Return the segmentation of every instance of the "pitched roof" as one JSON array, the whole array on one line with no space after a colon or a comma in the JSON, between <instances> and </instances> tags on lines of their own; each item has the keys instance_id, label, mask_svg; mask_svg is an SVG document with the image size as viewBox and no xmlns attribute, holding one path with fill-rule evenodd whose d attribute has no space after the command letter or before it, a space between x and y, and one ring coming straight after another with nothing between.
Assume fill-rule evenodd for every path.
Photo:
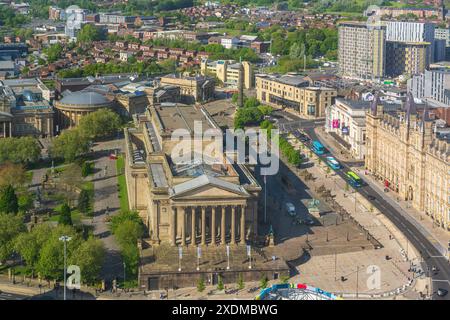
<instances>
[{"instance_id":1,"label":"pitched roof","mask_svg":"<svg viewBox=\"0 0 450 320\"><path fill-rule=\"evenodd\" d=\"M201 187L209 185L218 187L236 193L243 195L248 195L248 193L242 186L217 178L213 177L209 175L204 174L198 177L182 183L175 186L170 190L170 195L171 197L175 196L180 195L189 191L197 189Z\"/></svg>"}]
</instances>

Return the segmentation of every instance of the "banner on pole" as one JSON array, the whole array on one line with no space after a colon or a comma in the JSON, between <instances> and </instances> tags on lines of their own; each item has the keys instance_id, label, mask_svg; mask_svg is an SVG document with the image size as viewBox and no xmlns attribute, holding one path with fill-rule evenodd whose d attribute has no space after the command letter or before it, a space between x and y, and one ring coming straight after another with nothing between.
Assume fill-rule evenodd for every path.
<instances>
[{"instance_id":1,"label":"banner on pole","mask_svg":"<svg viewBox=\"0 0 450 320\"><path fill-rule=\"evenodd\" d=\"M247 256L250 257L251 255L251 246L249 245L247 245Z\"/></svg>"},{"instance_id":2,"label":"banner on pole","mask_svg":"<svg viewBox=\"0 0 450 320\"><path fill-rule=\"evenodd\" d=\"M183 248L181 246L178 248L179 254L179 258L182 259L183 252Z\"/></svg>"},{"instance_id":3,"label":"banner on pole","mask_svg":"<svg viewBox=\"0 0 450 320\"><path fill-rule=\"evenodd\" d=\"M197 250L197 254L198 258L201 258L202 252L200 245L199 247L198 245Z\"/></svg>"},{"instance_id":4,"label":"banner on pole","mask_svg":"<svg viewBox=\"0 0 450 320\"><path fill-rule=\"evenodd\" d=\"M230 249L229 245L226 245L226 254L228 258L230 254Z\"/></svg>"}]
</instances>

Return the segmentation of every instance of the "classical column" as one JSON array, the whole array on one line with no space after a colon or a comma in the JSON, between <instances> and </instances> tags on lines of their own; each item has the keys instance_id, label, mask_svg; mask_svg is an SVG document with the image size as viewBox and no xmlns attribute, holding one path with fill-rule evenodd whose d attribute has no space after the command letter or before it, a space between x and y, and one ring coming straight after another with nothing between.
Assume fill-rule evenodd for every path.
<instances>
[{"instance_id":1,"label":"classical column","mask_svg":"<svg viewBox=\"0 0 450 320\"><path fill-rule=\"evenodd\" d=\"M195 207L191 207L191 245L195 245L196 243L196 209Z\"/></svg>"},{"instance_id":2,"label":"classical column","mask_svg":"<svg viewBox=\"0 0 450 320\"><path fill-rule=\"evenodd\" d=\"M201 221L202 225L201 234L201 244L204 245L206 244L206 207L201 207L202 212Z\"/></svg>"},{"instance_id":3,"label":"classical column","mask_svg":"<svg viewBox=\"0 0 450 320\"><path fill-rule=\"evenodd\" d=\"M9 122L9 136L12 137L12 122Z\"/></svg>"},{"instance_id":4,"label":"classical column","mask_svg":"<svg viewBox=\"0 0 450 320\"><path fill-rule=\"evenodd\" d=\"M216 240L216 223L215 219L217 208L217 206L211 208L211 217L212 215L211 222L211 244L215 244Z\"/></svg>"},{"instance_id":5,"label":"classical column","mask_svg":"<svg viewBox=\"0 0 450 320\"><path fill-rule=\"evenodd\" d=\"M153 215L152 220L153 224L152 229L153 227L153 233L152 233L154 240L159 242L159 205L157 201L154 201L153 204Z\"/></svg>"},{"instance_id":6,"label":"classical column","mask_svg":"<svg viewBox=\"0 0 450 320\"><path fill-rule=\"evenodd\" d=\"M236 220L236 206L232 206L231 219L231 244L235 244L236 242L236 232L235 228Z\"/></svg>"},{"instance_id":7,"label":"classical column","mask_svg":"<svg viewBox=\"0 0 450 320\"><path fill-rule=\"evenodd\" d=\"M240 240L241 244L245 244L246 233L245 230L245 215L246 207L244 204L241 208L241 212L240 227Z\"/></svg>"},{"instance_id":8,"label":"classical column","mask_svg":"<svg viewBox=\"0 0 450 320\"><path fill-rule=\"evenodd\" d=\"M226 215L225 217L226 210L225 206L222 206L221 209L221 226L220 230L221 238L221 244L224 245L226 244L226 240L225 225L226 220L225 219Z\"/></svg>"},{"instance_id":9,"label":"classical column","mask_svg":"<svg viewBox=\"0 0 450 320\"><path fill-rule=\"evenodd\" d=\"M181 245L184 246L186 245L186 225L185 212L185 208L183 207L178 207L178 208L180 211L182 216L181 219Z\"/></svg>"},{"instance_id":10,"label":"classical column","mask_svg":"<svg viewBox=\"0 0 450 320\"><path fill-rule=\"evenodd\" d=\"M171 229L171 245L174 246L176 245L176 211L175 207L172 207L171 225L170 227Z\"/></svg>"},{"instance_id":11,"label":"classical column","mask_svg":"<svg viewBox=\"0 0 450 320\"><path fill-rule=\"evenodd\" d=\"M6 138L6 122L3 122L3 138Z\"/></svg>"}]
</instances>

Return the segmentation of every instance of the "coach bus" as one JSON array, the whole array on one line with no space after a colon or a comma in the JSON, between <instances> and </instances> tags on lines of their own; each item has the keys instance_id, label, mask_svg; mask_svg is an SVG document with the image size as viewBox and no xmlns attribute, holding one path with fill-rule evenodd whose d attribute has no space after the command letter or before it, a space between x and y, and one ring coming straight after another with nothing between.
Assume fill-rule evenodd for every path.
<instances>
[{"instance_id":1,"label":"coach bus","mask_svg":"<svg viewBox=\"0 0 450 320\"><path fill-rule=\"evenodd\" d=\"M348 180L349 184L355 188L361 187L363 183L361 178L358 175L351 171L350 171L348 172L347 172L346 176Z\"/></svg>"},{"instance_id":2,"label":"coach bus","mask_svg":"<svg viewBox=\"0 0 450 320\"><path fill-rule=\"evenodd\" d=\"M311 147L312 151L318 155L323 155L325 153L325 149L321 142L317 140L314 140Z\"/></svg>"}]
</instances>

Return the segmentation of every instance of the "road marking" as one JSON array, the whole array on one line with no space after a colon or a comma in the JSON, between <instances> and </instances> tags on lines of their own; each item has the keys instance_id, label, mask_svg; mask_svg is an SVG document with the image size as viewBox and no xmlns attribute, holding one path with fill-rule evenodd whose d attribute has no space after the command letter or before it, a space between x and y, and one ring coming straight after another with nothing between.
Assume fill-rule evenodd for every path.
<instances>
[{"instance_id":1,"label":"road marking","mask_svg":"<svg viewBox=\"0 0 450 320\"><path fill-rule=\"evenodd\" d=\"M450 280L432 279L433 282L445 282L450 283Z\"/></svg>"}]
</instances>

